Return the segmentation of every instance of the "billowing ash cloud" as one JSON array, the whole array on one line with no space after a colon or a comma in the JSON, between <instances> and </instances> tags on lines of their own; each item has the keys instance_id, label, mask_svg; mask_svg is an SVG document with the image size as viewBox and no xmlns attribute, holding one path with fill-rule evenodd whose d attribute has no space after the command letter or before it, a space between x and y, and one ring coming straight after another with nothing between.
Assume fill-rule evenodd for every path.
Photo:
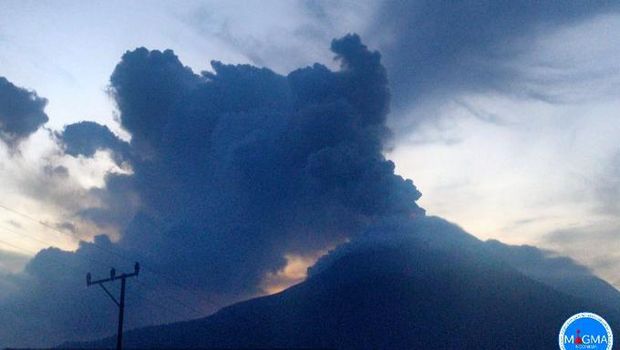
<instances>
[{"instance_id":1,"label":"billowing ash cloud","mask_svg":"<svg viewBox=\"0 0 620 350\"><path fill-rule=\"evenodd\" d=\"M157 281L142 289L132 291L134 310L130 327L165 320L152 315L152 306L139 307L146 296L171 293L203 310L213 310L213 305L200 304L203 299L227 302L258 293L263 277L284 267L286 253L303 254L322 250L355 235L380 218L422 216L425 212L414 203L421 196L412 182L394 174L394 164L382 156L383 146L390 134L385 124L390 99L385 70L380 61L380 55L367 49L354 34L332 42L332 49L342 68L335 72L318 64L282 76L266 68L212 62L213 71L196 74L182 64L172 51L152 51L142 48L126 53L112 74L110 90L119 108L121 125L132 135L129 145L119 140L104 127L91 123L70 124L59 136L68 154L90 156L96 149L107 149L129 164L131 175L108 174L106 189L99 194L106 206L86 208L79 214L94 221L129 220L119 242L112 243L99 236L99 244L119 255L141 261L144 265L198 292L202 298L194 299L165 281ZM105 255L90 244L84 244L75 254L48 249L36 256L16 283L25 291L3 307L6 315L16 314L13 305L23 305L21 317L24 328L48 338L38 344L49 344L83 334L103 333L100 319L93 317L110 309L76 303L40 304L56 298L51 292L76 300L87 300L98 305L88 294L103 299L96 291L83 291L83 272L97 268L100 272L112 265L131 268L129 262ZM1 339L20 339L5 328L0 330ZM36 323L26 328L27 320L54 320L43 327ZM150 283L154 277L146 268L141 280ZM182 309L186 317L197 316ZM130 195L133 204L126 210ZM59 268L63 263L73 268Z\"/></svg>"},{"instance_id":2,"label":"billowing ash cloud","mask_svg":"<svg viewBox=\"0 0 620 350\"><path fill-rule=\"evenodd\" d=\"M335 73L320 65L295 71L285 77L266 69L212 63L213 71L197 75L182 65L172 51L157 52L141 49L125 54L111 77L111 87L121 113L121 125L132 134L131 148L135 155L131 165L134 172L131 181L142 202L142 217L160 230L144 232L142 224L132 225L120 242L123 247L150 255L156 248L158 262L179 268L179 253L199 257L200 265L192 258L180 271L204 282L205 287L221 293L252 292L266 272L282 267L284 253L320 249L352 235L374 218L387 215L409 215L422 212L415 203L420 195L411 182L394 175L394 165L382 157L382 145L389 132L384 125L389 101L386 76L378 53L368 51L356 35L332 42L332 49L342 63L342 70ZM145 236L152 241L152 245L144 249Z\"/></svg>"},{"instance_id":3,"label":"billowing ash cloud","mask_svg":"<svg viewBox=\"0 0 620 350\"><path fill-rule=\"evenodd\" d=\"M48 117L43 110L47 104L47 100L38 96L34 91L30 91L19 87L10 82L5 77L0 77L0 138L11 147L15 147L20 141L36 131L42 125L48 121Z\"/></svg>"}]
</instances>

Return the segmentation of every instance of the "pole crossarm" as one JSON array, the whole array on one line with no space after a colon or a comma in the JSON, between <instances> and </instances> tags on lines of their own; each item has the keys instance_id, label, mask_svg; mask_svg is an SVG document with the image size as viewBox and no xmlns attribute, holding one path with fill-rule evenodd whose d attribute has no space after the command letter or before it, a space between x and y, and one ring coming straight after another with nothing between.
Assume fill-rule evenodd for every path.
<instances>
[{"instance_id":1,"label":"pole crossarm","mask_svg":"<svg viewBox=\"0 0 620 350\"><path fill-rule=\"evenodd\" d=\"M93 281L90 272L86 276L87 287L94 285L99 285L112 300L116 304L119 309L118 327L117 334L117 343L116 350L122 350L122 339L124 315L125 297L126 279L129 278L138 276L140 271L140 266L137 261L134 266L134 272L130 273L124 273L116 276L116 271L113 267L110 272L110 277ZM104 283L116 281L117 280L121 280L120 298L117 300L104 285Z\"/></svg>"},{"instance_id":2,"label":"pole crossarm","mask_svg":"<svg viewBox=\"0 0 620 350\"><path fill-rule=\"evenodd\" d=\"M120 275L116 275L115 273L115 269L113 267L111 270L111 275L109 278L101 279L94 281L91 280L91 275L89 272L87 275L87 286L90 286L96 284L100 284L117 280L131 277L138 276L140 271L140 267L139 263L136 262L134 266L134 272L132 273L124 273Z\"/></svg>"}]
</instances>

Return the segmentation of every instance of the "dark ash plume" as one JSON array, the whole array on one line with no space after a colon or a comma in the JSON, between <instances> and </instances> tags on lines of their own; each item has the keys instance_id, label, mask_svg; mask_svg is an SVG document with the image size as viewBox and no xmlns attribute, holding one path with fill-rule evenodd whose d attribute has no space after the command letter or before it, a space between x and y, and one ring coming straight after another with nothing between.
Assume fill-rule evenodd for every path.
<instances>
[{"instance_id":1,"label":"dark ash plume","mask_svg":"<svg viewBox=\"0 0 620 350\"><path fill-rule=\"evenodd\" d=\"M129 175L108 174L105 188L97 194L104 206L85 208L77 214L98 224L114 221L125 228L117 243L98 237L99 244L121 255L134 258L198 292L202 298L197 298L158 280L146 270L142 279L151 284L147 289L134 291L136 312L133 326L170 321L170 315L153 317L151 306L139 307L149 293L172 293L207 312L223 304L261 293L261 283L266 276L284 267L286 254L307 254L322 250L356 236L374 222L383 218L424 216L424 212L415 202L421 196L412 182L394 174L394 164L382 155L383 147L390 134L385 124L390 98L386 75L379 53L367 50L356 34L332 41L332 49L342 68L335 72L319 64L297 70L284 77L266 68L212 62L213 71L196 74L182 64L172 51L152 51L142 48L126 53L112 74L110 90L119 108L121 126L132 135L129 144L119 140L106 127L88 122L69 125L58 136L67 154L91 156L99 149L106 149L129 166L133 173ZM101 333L101 321L91 315L88 319L78 316L98 311L83 305L52 304L42 309L41 303L52 298L50 291L84 300L84 290L77 295L75 271L102 270L96 261L106 261L121 268L128 263L107 257L85 242L75 253L47 249L35 257L17 283L22 290L29 290L3 306L5 317L16 316L15 304L28 306L20 311L23 326L36 320L55 320L44 327L30 326L51 343L81 334ZM199 316L182 308L177 310L188 318ZM0 330L0 339L12 339L15 335ZM202 305L203 299L216 300L216 305Z\"/></svg>"}]
</instances>

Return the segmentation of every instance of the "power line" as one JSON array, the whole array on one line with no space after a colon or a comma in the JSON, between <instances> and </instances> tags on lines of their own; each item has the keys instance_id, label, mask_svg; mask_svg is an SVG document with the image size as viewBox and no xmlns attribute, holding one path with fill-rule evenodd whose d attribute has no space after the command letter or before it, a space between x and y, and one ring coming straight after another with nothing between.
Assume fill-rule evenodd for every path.
<instances>
[{"instance_id":1,"label":"power line","mask_svg":"<svg viewBox=\"0 0 620 350\"><path fill-rule=\"evenodd\" d=\"M27 234L14 231L5 227L0 227L0 231L12 233L17 235L26 237L44 244L52 246L54 245L50 242L37 238ZM167 297L172 300L195 313L202 316L203 312L191 306L177 298L170 292ZM10 246L16 249L19 249L33 255L37 253L35 252L29 251L23 248L7 242L5 244ZM84 256L84 257L94 263L105 266L108 264L95 259L87 255ZM65 266L68 266L64 261L60 260ZM143 282L138 282L142 285L146 285ZM4 243L4 241L0 241L0 243Z\"/></svg>"},{"instance_id":2,"label":"power line","mask_svg":"<svg viewBox=\"0 0 620 350\"><path fill-rule=\"evenodd\" d=\"M37 253L26 249L22 247L17 246L9 242L3 241L5 240L0 240L0 243L5 244L3 245L9 246L20 251L24 252L28 255L33 255Z\"/></svg>"},{"instance_id":3,"label":"power line","mask_svg":"<svg viewBox=\"0 0 620 350\"><path fill-rule=\"evenodd\" d=\"M4 225L0 227L3 231L11 233L25 237L43 244L47 246L55 246L57 245L49 241L41 239L25 233L19 233L13 230L8 228Z\"/></svg>"},{"instance_id":4,"label":"power line","mask_svg":"<svg viewBox=\"0 0 620 350\"><path fill-rule=\"evenodd\" d=\"M146 284L140 281L136 280L144 294L145 295L137 295L150 304L174 313L185 318L188 315L180 313L176 310L154 301L154 299L146 295L147 291ZM177 298L171 293L165 297L202 317L203 312L191 306ZM27 249L4 240L0 240L0 243L30 255L36 254L36 252ZM0 227L1 232L7 232L33 239L43 243L53 245L48 242L28 235L10 230L4 227ZM66 267L71 267L66 261L57 256L53 256L57 262L59 262ZM107 265L107 263L99 261L88 256L84 256L90 261L103 266ZM162 295L161 290L150 290Z\"/></svg>"},{"instance_id":5,"label":"power line","mask_svg":"<svg viewBox=\"0 0 620 350\"><path fill-rule=\"evenodd\" d=\"M138 288L144 292L137 296L152 304L160 308L183 318L187 317L187 315L182 313L177 310L170 307L164 304L159 303L152 298L148 296L148 292L146 284L141 281L136 280ZM186 306L189 308L193 311L200 314L201 317L203 313L190 306ZM178 300L173 298L175 301L181 305L185 306L187 305L183 303L179 303Z\"/></svg>"},{"instance_id":6,"label":"power line","mask_svg":"<svg viewBox=\"0 0 620 350\"><path fill-rule=\"evenodd\" d=\"M157 271L150 267L146 266L145 265L145 269L156 275L164 279L178 287L192 294L198 298L204 301L208 304L212 306L218 306L211 301L206 299L199 293L195 287L191 287L185 283L181 282L175 280L163 273Z\"/></svg>"},{"instance_id":7,"label":"power line","mask_svg":"<svg viewBox=\"0 0 620 350\"><path fill-rule=\"evenodd\" d=\"M173 313L181 318L186 318L187 314L182 313L172 307L160 303L148 295L149 291L161 294L167 290L147 289L146 284L136 279L138 289L142 292L135 295L149 304L165 311L169 313ZM169 292L168 295L164 295L167 299L194 313L198 316L203 316L203 312L177 298L173 293ZM17 232L4 227L0 227L2 231L29 238L53 247L53 243L26 234ZM30 255L36 254L36 252L27 249L4 240L0 240L0 243ZM58 256L53 255L51 256L58 259L55 260L66 267L71 267L65 260ZM90 261L101 265L106 265L108 264L94 259L88 256L84 256ZM101 285L107 294L111 296L120 308L120 302L116 301L107 289ZM91 282L91 284L95 284L95 282Z\"/></svg>"},{"instance_id":8,"label":"power line","mask_svg":"<svg viewBox=\"0 0 620 350\"><path fill-rule=\"evenodd\" d=\"M124 321L125 297L126 283L127 278L136 277L139 275L140 269L140 265L136 262L134 266L134 273L124 273L120 275L116 275L114 267L111 270L109 278L92 281L90 272L86 276L87 282L87 286L95 285L99 285L119 308L118 326L117 333L117 343L116 350L122 350L123 323ZM116 281L117 280L121 280L120 296L118 300L110 293L104 285L104 283Z\"/></svg>"},{"instance_id":9,"label":"power line","mask_svg":"<svg viewBox=\"0 0 620 350\"><path fill-rule=\"evenodd\" d=\"M65 232L63 232L59 230L53 226L41 220L39 220L29 215L24 213L8 207L4 205L0 204L0 208L15 214L22 217L26 218L37 223L62 235L69 235ZM72 238L74 238L73 235Z\"/></svg>"},{"instance_id":10,"label":"power line","mask_svg":"<svg viewBox=\"0 0 620 350\"><path fill-rule=\"evenodd\" d=\"M48 246L49 247L55 247L55 244L51 242L41 239L35 237L24 233L20 233L12 230L5 227L0 227L1 232L7 232L24 237L28 238L35 241L42 243ZM91 257L92 256L84 255L83 257L92 262L96 264L105 265L103 266L109 265L106 263L98 260ZM31 255L35 255L39 252L30 252ZM66 263L63 265L68 266Z\"/></svg>"},{"instance_id":11,"label":"power line","mask_svg":"<svg viewBox=\"0 0 620 350\"><path fill-rule=\"evenodd\" d=\"M190 286L184 283L178 281L170 277L166 274L155 269L145 264L143 264L142 268L164 279L182 289L191 293L201 300L212 306L217 307L217 305L211 301L206 299L203 295L198 292L194 286ZM32 216L6 206L7 205L0 204L0 208L25 218L37 223L57 233L75 238L74 236L60 230L53 226L48 224L41 220L39 220ZM133 262L134 260L123 255L114 250L109 249L100 245L93 241L89 243L96 248L106 253L128 261Z\"/></svg>"},{"instance_id":12,"label":"power line","mask_svg":"<svg viewBox=\"0 0 620 350\"><path fill-rule=\"evenodd\" d=\"M157 290L156 288L152 288L151 291L155 291L160 293L161 294L166 294L165 297L172 300L186 309L194 313L199 316L203 316L204 312L191 305L188 304L175 296L171 291L167 290ZM142 286L144 286L146 291L147 284L141 281L136 282Z\"/></svg>"}]
</instances>

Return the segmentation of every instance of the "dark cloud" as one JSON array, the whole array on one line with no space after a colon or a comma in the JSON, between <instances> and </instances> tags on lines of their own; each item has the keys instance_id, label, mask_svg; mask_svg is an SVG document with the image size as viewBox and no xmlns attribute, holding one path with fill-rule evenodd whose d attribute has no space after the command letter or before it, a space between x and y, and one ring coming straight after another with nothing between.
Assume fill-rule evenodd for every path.
<instances>
[{"instance_id":1,"label":"dark cloud","mask_svg":"<svg viewBox=\"0 0 620 350\"><path fill-rule=\"evenodd\" d=\"M409 108L412 104L435 99L452 98L464 92L481 92L496 91L550 101L546 91L536 91L523 82L525 78L512 62L531 49L532 40L539 34L548 33L557 28L591 18L604 13L617 12L620 8L616 3L601 1L571 1L553 2L509 1L419 1L386 1L381 4L375 19L368 32L379 41L386 58L386 64L395 96L394 105L396 109Z\"/></svg>"},{"instance_id":2,"label":"dark cloud","mask_svg":"<svg viewBox=\"0 0 620 350\"><path fill-rule=\"evenodd\" d=\"M100 291L91 289L85 290L85 274L90 271L99 276L107 276L109 272L107 263L122 269L129 265L107 255L101 249L111 249L111 242L104 235L96 238L99 249L89 243L82 243L79 250L75 253L53 248L43 249L27 264L23 273L5 276L2 280L12 287L0 303L2 327L0 327L0 338L3 344L29 344L33 346L48 346L68 337L87 339L104 334L112 333L117 314L111 301ZM133 310L136 305L129 305L128 312L128 321L133 323L137 312ZM117 292L115 288L111 290Z\"/></svg>"},{"instance_id":3,"label":"dark cloud","mask_svg":"<svg viewBox=\"0 0 620 350\"><path fill-rule=\"evenodd\" d=\"M113 158L118 164L122 163L129 154L129 145L125 142L119 139L108 127L94 122L87 121L84 121L66 126L63 131L55 136L61 139L64 147L64 153L73 156L82 155L86 157L91 157L99 150L109 150Z\"/></svg>"},{"instance_id":4,"label":"dark cloud","mask_svg":"<svg viewBox=\"0 0 620 350\"><path fill-rule=\"evenodd\" d=\"M159 52L140 49L126 54L111 76L111 87L121 113L121 124L132 134L131 147L139 153L131 164L134 171L132 180L140 198L144 217L160 229L158 234L130 228L119 244L151 255L156 248L159 262L183 271L218 293L253 293L266 272L283 267L285 252L319 249L354 234L373 218L389 215L409 215L422 212L415 202L420 195L411 182L394 174L394 165L382 156L382 145L388 133L384 124L389 104L386 75L378 53L368 51L356 35L332 42L332 49L342 64L341 72L333 72L320 65L297 70L285 77L268 70L245 65L235 66L212 62L213 73L194 74L170 51ZM195 257L184 263L178 260L178 251L201 259L202 265L195 265ZM143 243L145 234L154 242L146 251Z\"/></svg>"},{"instance_id":5,"label":"dark cloud","mask_svg":"<svg viewBox=\"0 0 620 350\"><path fill-rule=\"evenodd\" d=\"M131 175L107 174L105 188L90 191L103 205L82 208L75 214L100 226L113 225L124 227L118 243L99 236L97 246L84 243L75 254L51 249L38 254L24 273L14 277L22 290L2 305L6 322L20 315L18 326L0 330L0 338L13 345L48 345L80 335L89 338L113 332L114 309L105 307L109 301L95 291L80 289L85 271L106 275L108 266L131 269L131 263L117 256L138 260L154 270L145 270L132 292L132 310L127 328L199 315L175 301L175 297L205 312L229 302L260 293L261 280L284 267L286 253L310 254L366 232L375 232L372 242L386 230L374 229L376 221L391 220L392 231L409 232L403 219L425 215L415 202L421 196L411 181L394 174L394 164L382 156L391 135L385 124L391 100L386 71L377 52L369 51L354 34L332 42L331 48L341 65L337 72L318 64L293 71L285 77L266 68L212 62L212 72L193 73L171 50L153 51L141 48L126 53L110 78L110 92L118 107L121 126L132 135L129 142L121 141L106 127L89 121L67 126L58 137L68 155L92 156L97 150L109 150L117 163L127 162ZM599 3L531 4L485 2L473 4L418 2L385 2L371 32L394 34L393 45L384 44L398 109L426 99L441 98L465 91L507 90L516 73L504 61L525 47L517 43L539 30L581 20L601 12L607 6ZM421 220L421 239L439 249L458 250L476 245L457 227L446 223ZM148 301L150 297L169 301L166 305L181 316L158 312ZM471 110L479 119L500 124L504 122L496 116ZM18 329L36 330L43 338L37 344ZM48 303L60 295L80 303ZM175 286L160 275L174 276ZM330 257L321 260L314 271L328 262ZM101 244L113 257L95 248ZM440 241L430 239L434 234L445 238ZM509 40L517 44L503 46Z\"/></svg>"},{"instance_id":6,"label":"dark cloud","mask_svg":"<svg viewBox=\"0 0 620 350\"><path fill-rule=\"evenodd\" d=\"M332 49L342 68L335 72L318 63L283 76L268 69L212 62L213 72L194 73L182 64L172 51L150 51L143 48L126 53L112 74L110 90L119 108L121 126L131 134L130 144L122 143L104 127L93 123L70 125L58 136L68 154L90 156L98 149L108 149L123 156L133 171L130 175L108 174L105 189L94 190L105 205L81 210L78 215L99 224L114 222L126 227L117 243L99 240L113 255L133 258L199 293L199 299L159 280L147 270L141 280L151 284L146 289L133 291L135 308L145 305L143 313L138 312L129 327L172 319L167 315L154 317L143 299L154 293L173 294L205 310L213 310L214 305L205 305L204 298L221 304L259 293L264 277L284 267L286 253L313 253L354 236L380 218L424 216L424 211L415 204L420 195L412 182L394 174L394 164L384 158L382 151L389 134L385 124L390 98L385 70L377 52L369 51L355 34L332 42ZM83 284L83 272L102 267L92 260L122 265L128 262L103 256L89 244L83 244L76 253L48 250L40 253L28 266L21 287L28 290L6 305L8 316L15 313L12 304L28 305L21 312L24 324L30 317L52 323L22 328L44 335L47 340L36 345L50 344L67 338L69 334L104 333L102 322L86 320L108 309L62 302L44 307L40 305L65 291L65 298L93 301L91 290L76 292ZM198 316L172 302L170 306L185 317ZM19 333L2 332L1 339L19 339ZM49 316L42 316L40 309L45 309Z\"/></svg>"},{"instance_id":7,"label":"dark cloud","mask_svg":"<svg viewBox=\"0 0 620 350\"><path fill-rule=\"evenodd\" d=\"M99 202L97 206L82 208L77 211L77 216L87 220L95 224L103 230L108 229L118 230L124 228L129 223L139 206L140 200L133 186L134 185L133 178L129 175L111 173L106 175L105 180L106 185L105 188L93 188L88 191L88 195Z\"/></svg>"},{"instance_id":8,"label":"dark cloud","mask_svg":"<svg viewBox=\"0 0 620 350\"><path fill-rule=\"evenodd\" d=\"M10 82L5 77L0 77L0 138L11 147L15 147L20 141L36 131L42 125L48 121L48 117L43 110L47 104L47 100L38 96L34 91L30 91L19 87Z\"/></svg>"}]
</instances>

